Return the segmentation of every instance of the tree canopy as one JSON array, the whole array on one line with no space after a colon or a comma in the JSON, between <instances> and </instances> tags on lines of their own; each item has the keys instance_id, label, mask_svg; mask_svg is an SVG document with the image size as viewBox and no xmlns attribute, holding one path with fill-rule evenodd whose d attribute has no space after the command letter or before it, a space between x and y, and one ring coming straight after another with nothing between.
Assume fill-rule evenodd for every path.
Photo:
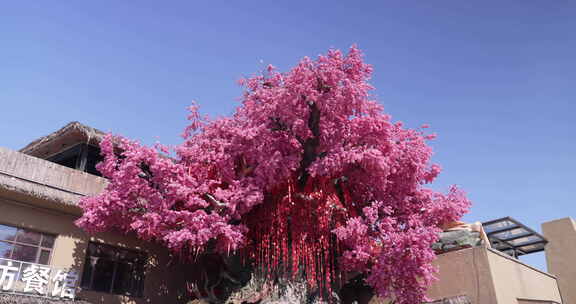
<instances>
[{"instance_id":1,"label":"tree canopy","mask_svg":"<svg viewBox=\"0 0 576 304\"><path fill-rule=\"evenodd\" d=\"M436 271L431 263L435 256L430 244L436 240L441 225L459 219L469 208L470 203L459 189L451 187L445 195L426 188L440 172L440 166L429 162L433 151L427 143L435 135L426 133L425 126L418 129L405 128L402 123L393 123L380 104L372 99L369 93L373 88L368 82L373 68L363 62L361 51L353 46L346 55L334 49L314 60L305 57L290 71L282 73L271 65L261 74L242 80L244 91L241 103L230 117L211 119L201 116L196 105L190 107L190 124L183 133L184 141L171 154L163 147L146 147L122 137L109 135L101 144L104 161L97 167L111 182L103 193L83 199L80 204L85 212L76 224L90 232L117 230L134 233L140 238L159 242L182 257L191 257L210 250L225 255L238 252L250 263L270 276L305 276L309 287L329 291L341 284L345 273L362 273L378 295L408 304L421 303Z\"/></svg>"}]
</instances>

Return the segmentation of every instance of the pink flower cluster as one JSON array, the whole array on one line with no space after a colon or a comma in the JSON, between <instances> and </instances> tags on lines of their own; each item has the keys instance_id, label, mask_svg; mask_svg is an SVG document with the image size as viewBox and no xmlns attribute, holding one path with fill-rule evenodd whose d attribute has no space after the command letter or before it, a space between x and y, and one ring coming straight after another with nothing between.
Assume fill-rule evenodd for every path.
<instances>
[{"instance_id":1,"label":"pink flower cluster","mask_svg":"<svg viewBox=\"0 0 576 304\"><path fill-rule=\"evenodd\" d=\"M76 223L88 231L117 230L136 233L141 238L160 242L183 256L205 251L212 243L219 252L225 253L268 240L252 240L250 231L269 221L269 235L281 235L297 222L300 211L289 213L284 223L255 210L256 206L273 203L274 208L309 210L315 214L325 209L330 218L322 221L322 230L329 224L339 243L333 248L321 248L312 240L302 244L303 259L312 260L319 250L338 250L340 270L366 272L369 283L380 296L394 298L401 304L421 303L435 271L431 263L435 257L430 245L435 241L441 224L459 219L469 208L470 203L459 189L453 188L446 195L424 188L440 173L440 166L429 163L432 151L426 142L434 137L419 130L405 129L401 123L392 123L379 104L370 98L368 81L373 68L363 62L361 52L353 46L346 56L335 49L315 60L305 58L289 72L281 73L271 66L262 74L240 81L245 87L242 103L231 117L209 120L200 116L196 106L191 107L190 125L184 132L185 143L175 148L176 156L170 157L156 149L149 148L119 137L108 136L101 144L104 161L97 167L111 182L103 194L80 201L85 214ZM287 261L286 256L269 260ZM330 201L310 203L319 199Z\"/></svg>"}]
</instances>

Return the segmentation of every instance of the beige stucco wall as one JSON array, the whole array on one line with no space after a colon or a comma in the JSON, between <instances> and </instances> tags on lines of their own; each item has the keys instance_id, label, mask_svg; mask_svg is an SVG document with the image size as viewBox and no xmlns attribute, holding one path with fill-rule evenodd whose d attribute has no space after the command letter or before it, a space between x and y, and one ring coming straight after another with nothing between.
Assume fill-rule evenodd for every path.
<instances>
[{"instance_id":1,"label":"beige stucco wall","mask_svg":"<svg viewBox=\"0 0 576 304\"><path fill-rule=\"evenodd\" d=\"M179 303L184 302L178 299L179 293L184 291L183 278L185 270L181 266L171 265L167 252L164 248L138 240L134 237L124 236L117 234L101 234L91 237L75 226L73 222L78 216L73 214L56 211L31 205L17 199L22 198L17 195L12 195L5 191L0 191L0 224L4 224L21 227L58 235L56 239L50 263L53 267L74 268L81 272L83 268L85 253L88 242L92 240L112 245L146 251L150 258L150 263L160 267L149 267L146 274L144 291L146 295L142 298L133 298L97 292L84 291L78 292L78 297L97 303L116 304L123 303ZM48 205L52 202L44 202ZM167 295L167 290L171 291Z\"/></svg>"},{"instance_id":2,"label":"beige stucco wall","mask_svg":"<svg viewBox=\"0 0 576 304\"><path fill-rule=\"evenodd\" d=\"M446 253L439 255L434 263L438 266L439 270L438 276L439 280L434 283L428 291L428 295L431 299L435 300L462 295L468 296L472 303L478 304L491 303L514 304L527 301L552 301L556 303L561 303L560 294L555 277L531 267L515 259L491 249L483 247L475 247Z\"/></svg>"},{"instance_id":3,"label":"beige stucco wall","mask_svg":"<svg viewBox=\"0 0 576 304\"><path fill-rule=\"evenodd\" d=\"M549 242L546 247L546 256L548 271L558 277L558 280L564 301L568 304L576 304L576 224L573 219L568 217L548 222L542 224L542 232Z\"/></svg>"},{"instance_id":4,"label":"beige stucco wall","mask_svg":"<svg viewBox=\"0 0 576 304\"><path fill-rule=\"evenodd\" d=\"M556 303L562 303L559 289L556 278L549 274L527 265L516 259L495 250L488 250L487 255L496 293L497 303L516 303L519 299L524 301L528 300L537 301L550 301Z\"/></svg>"},{"instance_id":5,"label":"beige stucco wall","mask_svg":"<svg viewBox=\"0 0 576 304\"><path fill-rule=\"evenodd\" d=\"M445 253L437 256L434 264L438 267L439 271L437 276L439 280L432 284L427 296L433 300L439 300L445 298L466 295L474 304L496 303L496 298L493 284L492 275L490 271L487 256L487 250L482 247L476 247Z\"/></svg>"}]
</instances>

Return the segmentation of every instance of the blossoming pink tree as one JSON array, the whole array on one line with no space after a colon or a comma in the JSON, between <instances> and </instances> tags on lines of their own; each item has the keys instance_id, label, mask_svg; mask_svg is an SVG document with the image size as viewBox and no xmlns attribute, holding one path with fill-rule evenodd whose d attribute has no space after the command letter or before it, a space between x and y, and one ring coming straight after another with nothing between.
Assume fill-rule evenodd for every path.
<instances>
[{"instance_id":1,"label":"blossoming pink tree","mask_svg":"<svg viewBox=\"0 0 576 304\"><path fill-rule=\"evenodd\" d=\"M108 136L101 144L104 160L97 168L111 181L104 193L80 201L85 214L76 223L89 232L116 230L136 233L140 238L161 243L181 257L193 257L211 250L225 256L239 252L245 262L267 277L305 278L308 287L329 295L346 281L346 274L361 273L379 296L395 299L397 303L421 303L435 271L431 264L435 255L431 248L442 224L460 219L470 204L461 191L453 187L445 195L426 188L440 172L440 166L429 163L432 152L426 141L434 138L423 131L404 128L401 123L392 123L380 104L370 99L368 81L373 68L363 62L361 52L353 46L346 56L334 49L316 60L304 58L289 72L281 73L271 66L261 75L243 80L244 92L242 103L231 117L209 120L199 115L195 106L191 107L190 125L184 132L185 141L175 149L177 157L163 156L158 149L141 146L124 138Z\"/></svg>"}]
</instances>

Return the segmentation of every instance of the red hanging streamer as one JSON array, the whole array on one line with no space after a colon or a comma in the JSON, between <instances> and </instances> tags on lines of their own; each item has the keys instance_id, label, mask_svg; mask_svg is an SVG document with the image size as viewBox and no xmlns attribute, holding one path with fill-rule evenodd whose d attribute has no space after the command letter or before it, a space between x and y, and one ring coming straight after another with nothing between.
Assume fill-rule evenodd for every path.
<instances>
[{"instance_id":1,"label":"red hanging streamer","mask_svg":"<svg viewBox=\"0 0 576 304\"><path fill-rule=\"evenodd\" d=\"M332 185L328 182L309 183L309 187L300 192L295 192L293 183L289 181L288 185L270 194L265 202L257 207L246 217L244 223L250 230L248 237L249 242L243 255L251 258L257 269L263 272L268 279L281 278L294 279L303 274L310 289L319 289L321 295L330 294L334 284L340 284L335 279L341 277L334 262L340 252L332 231L344 222L346 216L341 213L345 210L339 200Z\"/></svg>"}]
</instances>

